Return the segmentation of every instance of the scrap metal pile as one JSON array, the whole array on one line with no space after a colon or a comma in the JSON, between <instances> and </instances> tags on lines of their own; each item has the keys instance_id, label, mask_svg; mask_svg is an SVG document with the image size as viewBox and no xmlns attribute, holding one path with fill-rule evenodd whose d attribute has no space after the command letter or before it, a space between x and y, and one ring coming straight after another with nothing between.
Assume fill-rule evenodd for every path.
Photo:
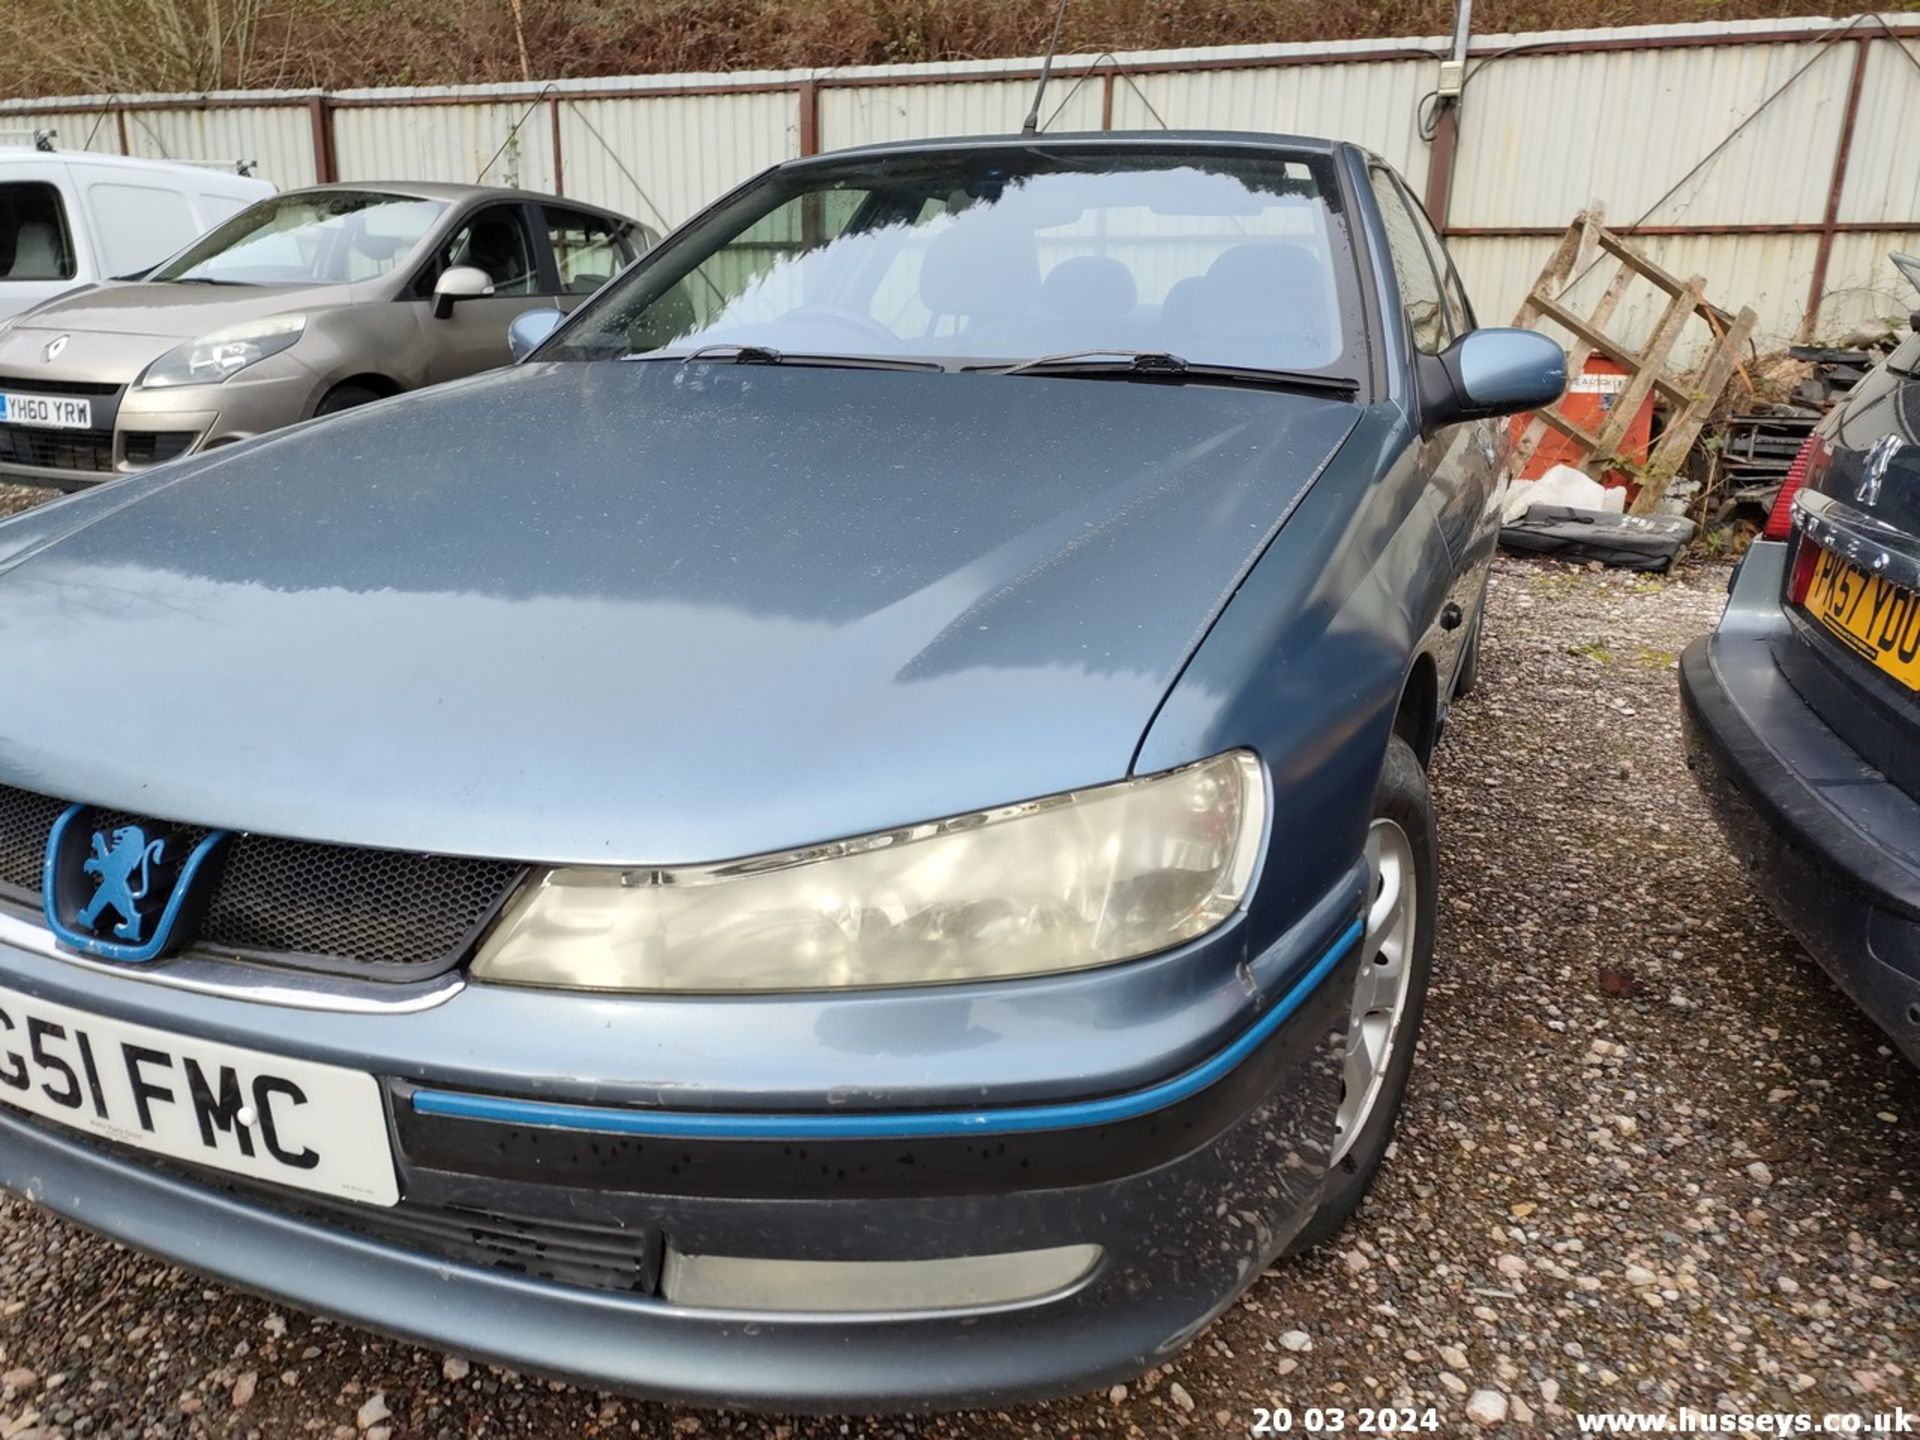
<instances>
[{"instance_id":1,"label":"scrap metal pile","mask_svg":"<svg viewBox=\"0 0 1920 1440\"><path fill-rule=\"evenodd\" d=\"M1727 397L1745 407L1715 419L1694 451L1690 480L1673 486L1670 494L1683 501L1709 532L1718 532L1726 543L1741 549L1763 526L1789 468L1825 412L1841 401L1881 358L1893 337L1848 337L1860 343L1837 347L1796 345L1752 363L1753 392L1732 386Z\"/></svg>"}]
</instances>

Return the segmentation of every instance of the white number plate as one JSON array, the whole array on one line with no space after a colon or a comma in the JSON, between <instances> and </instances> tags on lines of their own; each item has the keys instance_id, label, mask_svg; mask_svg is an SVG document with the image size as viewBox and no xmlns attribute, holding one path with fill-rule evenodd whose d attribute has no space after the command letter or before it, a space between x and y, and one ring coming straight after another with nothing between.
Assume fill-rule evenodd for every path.
<instances>
[{"instance_id":1,"label":"white number plate","mask_svg":"<svg viewBox=\"0 0 1920 1440\"><path fill-rule=\"evenodd\" d=\"M267 1181L383 1206L396 1204L398 1192L380 1089L372 1075L235 1047L114 1020L0 989L0 1103L130 1146Z\"/></svg>"},{"instance_id":2,"label":"white number plate","mask_svg":"<svg viewBox=\"0 0 1920 1440\"><path fill-rule=\"evenodd\" d=\"M87 399L39 395L0 393L0 423L62 429L93 429L91 401Z\"/></svg>"}]
</instances>

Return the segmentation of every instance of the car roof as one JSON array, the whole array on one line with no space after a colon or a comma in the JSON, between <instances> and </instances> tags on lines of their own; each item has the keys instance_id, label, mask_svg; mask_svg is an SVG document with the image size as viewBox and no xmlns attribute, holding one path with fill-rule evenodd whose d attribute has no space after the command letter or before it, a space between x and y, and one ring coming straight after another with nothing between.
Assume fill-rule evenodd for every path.
<instances>
[{"instance_id":1,"label":"car roof","mask_svg":"<svg viewBox=\"0 0 1920 1440\"><path fill-rule=\"evenodd\" d=\"M245 187L257 188L264 193L274 190L272 182L260 176L244 176L230 166L57 148L45 150L27 146L0 146L0 164L58 162L65 164L140 171L177 177L220 182L236 182Z\"/></svg>"},{"instance_id":2,"label":"car roof","mask_svg":"<svg viewBox=\"0 0 1920 1440\"><path fill-rule=\"evenodd\" d=\"M456 203L482 199L563 204L569 207L624 218L603 206L542 192L514 188L409 180L367 180L342 182L300 187L283 193L304 194L334 192L376 192Z\"/></svg>"},{"instance_id":3,"label":"car roof","mask_svg":"<svg viewBox=\"0 0 1920 1440\"><path fill-rule=\"evenodd\" d=\"M864 157L893 157L917 152L932 155L1003 152L1010 149L1073 150L1162 150L1240 148L1331 155L1344 143L1327 138L1254 131L1181 129L1173 130L1068 132L966 136L880 142L825 152L820 155L784 162L783 168Z\"/></svg>"}]
</instances>

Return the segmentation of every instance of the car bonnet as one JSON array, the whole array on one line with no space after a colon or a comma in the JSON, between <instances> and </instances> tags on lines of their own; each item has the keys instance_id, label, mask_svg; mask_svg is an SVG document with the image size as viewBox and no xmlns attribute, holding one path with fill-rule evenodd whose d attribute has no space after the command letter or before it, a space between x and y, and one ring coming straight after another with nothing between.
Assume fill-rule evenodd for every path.
<instances>
[{"instance_id":1,"label":"car bonnet","mask_svg":"<svg viewBox=\"0 0 1920 1440\"><path fill-rule=\"evenodd\" d=\"M317 840L561 862L690 862L752 854L1117 779L1190 651L1360 413L1344 400L1212 386L698 364L609 362L526 366L311 423L103 491L60 513L25 517L26 546L0 527L0 662L11 700L0 725L0 781L150 815Z\"/></svg>"}]
</instances>

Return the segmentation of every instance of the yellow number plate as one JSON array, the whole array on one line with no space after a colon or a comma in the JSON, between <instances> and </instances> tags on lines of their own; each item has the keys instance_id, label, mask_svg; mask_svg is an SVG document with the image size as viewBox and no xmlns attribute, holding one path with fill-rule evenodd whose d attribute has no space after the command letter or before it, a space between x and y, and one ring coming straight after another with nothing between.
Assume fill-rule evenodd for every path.
<instances>
[{"instance_id":1,"label":"yellow number plate","mask_svg":"<svg viewBox=\"0 0 1920 1440\"><path fill-rule=\"evenodd\" d=\"M1821 549L1805 605L1812 615L1851 649L1913 690L1920 691L1920 594L1893 585L1846 562L1830 552Z\"/></svg>"}]
</instances>

